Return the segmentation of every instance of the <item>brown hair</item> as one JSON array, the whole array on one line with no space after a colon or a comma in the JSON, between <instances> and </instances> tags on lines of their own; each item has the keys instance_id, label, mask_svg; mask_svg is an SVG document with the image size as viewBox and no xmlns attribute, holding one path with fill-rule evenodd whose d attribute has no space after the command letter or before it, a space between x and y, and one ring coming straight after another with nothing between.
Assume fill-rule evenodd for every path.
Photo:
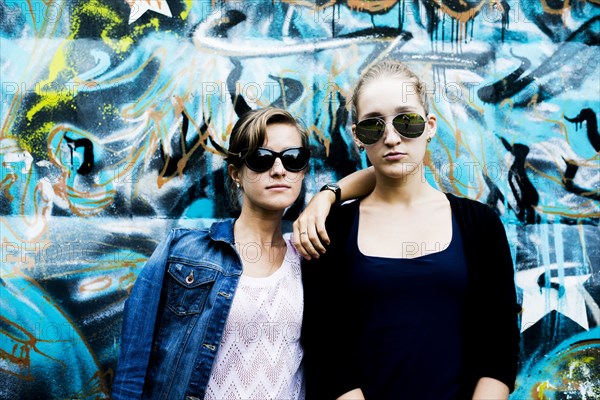
<instances>
[{"instance_id":1,"label":"brown hair","mask_svg":"<svg viewBox=\"0 0 600 400\"><path fill-rule=\"evenodd\" d=\"M351 111L353 124L357 122L358 112L358 99L364 86L370 82L382 77L404 77L408 78L414 82L416 91L420 102L424 108L426 115L429 114L429 105L427 96L425 83L405 64L399 61L391 59L385 59L368 67L360 76L351 98Z\"/></svg>"},{"instance_id":2,"label":"brown hair","mask_svg":"<svg viewBox=\"0 0 600 400\"><path fill-rule=\"evenodd\" d=\"M307 131L297 119L292 114L285 110L274 107L267 107L260 109L252 110L245 113L240 117L233 127L229 139L229 148L225 152L227 155L225 160L228 165L232 165L239 170L244 164L244 160L247 155L253 153L265 142L267 126L273 124L280 123L289 125L296 128L301 138L302 147L309 148L309 135ZM238 198L237 187L231 178L228 173L229 185L232 205L237 208Z\"/></svg>"}]
</instances>

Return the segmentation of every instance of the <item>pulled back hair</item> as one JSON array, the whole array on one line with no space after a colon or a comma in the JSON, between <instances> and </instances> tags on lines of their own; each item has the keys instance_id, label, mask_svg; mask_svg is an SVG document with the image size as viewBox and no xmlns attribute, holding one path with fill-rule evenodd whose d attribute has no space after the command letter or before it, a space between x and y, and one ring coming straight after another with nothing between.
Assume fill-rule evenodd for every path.
<instances>
[{"instance_id":1,"label":"pulled back hair","mask_svg":"<svg viewBox=\"0 0 600 400\"><path fill-rule=\"evenodd\" d=\"M419 100L425 111L425 115L429 114L429 105L427 96L425 83L405 64L399 61L391 59L385 59L371 65L365 70L361 74L351 98L351 106L352 122L356 124L358 116L358 99L364 86L373 81L381 77L402 78L407 78L414 83L415 92L418 96Z\"/></svg>"},{"instance_id":2,"label":"pulled back hair","mask_svg":"<svg viewBox=\"0 0 600 400\"><path fill-rule=\"evenodd\" d=\"M246 156L254 152L263 145L267 136L266 130L268 125L277 124L287 124L295 128L300 136L303 147L309 148L309 135L307 131L293 115L287 111L276 107L267 107L260 109L252 110L243 114L234 125L230 134L229 141L228 150L220 149L222 153L227 154L225 160L228 165L232 165L238 170L242 168ZM231 177L227 174L232 204L235 208L239 208L237 187Z\"/></svg>"}]
</instances>

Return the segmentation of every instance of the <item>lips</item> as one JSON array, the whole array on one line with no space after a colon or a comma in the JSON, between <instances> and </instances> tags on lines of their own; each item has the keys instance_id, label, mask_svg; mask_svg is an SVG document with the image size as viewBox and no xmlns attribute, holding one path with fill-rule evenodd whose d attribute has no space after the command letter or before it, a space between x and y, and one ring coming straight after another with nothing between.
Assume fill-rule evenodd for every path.
<instances>
[{"instance_id":1,"label":"lips","mask_svg":"<svg viewBox=\"0 0 600 400\"><path fill-rule=\"evenodd\" d=\"M277 185L273 185L267 186L268 191L269 190L282 190L289 189L290 187L289 185L279 184L275 184Z\"/></svg>"},{"instance_id":2,"label":"lips","mask_svg":"<svg viewBox=\"0 0 600 400\"><path fill-rule=\"evenodd\" d=\"M407 156L407 153L399 152L393 151L395 152L389 152L385 154L384 154L383 158L387 160L399 160Z\"/></svg>"}]
</instances>

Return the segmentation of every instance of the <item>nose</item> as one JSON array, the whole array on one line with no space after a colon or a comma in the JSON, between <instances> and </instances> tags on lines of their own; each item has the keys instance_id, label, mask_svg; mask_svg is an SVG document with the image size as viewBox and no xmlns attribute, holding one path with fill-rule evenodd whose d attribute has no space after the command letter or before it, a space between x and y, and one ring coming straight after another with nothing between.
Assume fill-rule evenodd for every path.
<instances>
[{"instance_id":1,"label":"nose","mask_svg":"<svg viewBox=\"0 0 600 400\"><path fill-rule=\"evenodd\" d=\"M278 176L285 175L286 171L280 158L276 156L276 158L273 165L271 169L271 174L274 176Z\"/></svg>"},{"instance_id":2,"label":"nose","mask_svg":"<svg viewBox=\"0 0 600 400\"><path fill-rule=\"evenodd\" d=\"M385 144L390 145L394 145L401 142L402 138L398 131L396 129L391 121L385 121L384 142Z\"/></svg>"}]
</instances>

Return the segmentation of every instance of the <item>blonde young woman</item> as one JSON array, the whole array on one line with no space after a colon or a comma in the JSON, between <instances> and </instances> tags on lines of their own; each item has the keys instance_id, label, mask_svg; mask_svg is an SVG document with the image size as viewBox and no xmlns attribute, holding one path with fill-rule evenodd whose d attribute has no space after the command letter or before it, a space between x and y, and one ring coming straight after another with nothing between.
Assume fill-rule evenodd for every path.
<instances>
[{"instance_id":1,"label":"blonde young woman","mask_svg":"<svg viewBox=\"0 0 600 400\"><path fill-rule=\"evenodd\" d=\"M504 228L497 214L487 205L437 190L425 180L423 160L429 143L436 135L437 117L430 113L423 83L405 64L387 59L370 67L361 75L352 99L353 113L352 133L357 146L366 152L375 172L375 189L364 198L335 207L324 223L334 199L330 190L317 194L294 224L294 241L299 252L309 261L304 261L305 314L301 336L304 344L308 399L432 399L506 399L514 387L519 351L518 306L516 299L513 264Z\"/></svg>"},{"instance_id":2,"label":"blonde young woman","mask_svg":"<svg viewBox=\"0 0 600 400\"><path fill-rule=\"evenodd\" d=\"M308 134L289 112L274 107L251 111L239 118L232 130L226 159L233 189L242 195L240 217L214 222L209 229L173 229L160 243L140 273L125 304L120 353L112 393L112 399L304 399L303 349L299 340L304 305L299 256L291 242L291 234L283 234L282 219L285 209L295 202L300 192L310 156ZM371 179L360 173L342 180L340 184L348 198L364 195L357 187L372 188Z\"/></svg>"}]
</instances>

